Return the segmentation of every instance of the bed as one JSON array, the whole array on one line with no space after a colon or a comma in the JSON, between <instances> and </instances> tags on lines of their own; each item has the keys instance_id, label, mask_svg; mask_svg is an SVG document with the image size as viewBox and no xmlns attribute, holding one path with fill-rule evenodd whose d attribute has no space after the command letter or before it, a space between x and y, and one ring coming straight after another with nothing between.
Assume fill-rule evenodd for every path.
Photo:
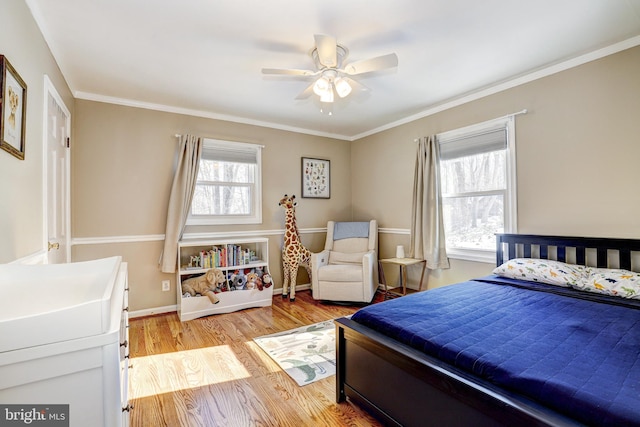
<instances>
[{"instance_id":1,"label":"bed","mask_svg":"<svg viewBox=\"0 0 640 427\"><path fill-rule=\"evenodd\" d=\"M388 425L423 426L523 426L640 425L640 301L628 284L640 285L639 276L632 273L640 270L640 240L504 234L497 236L497 274L364 307L351 317L336 319L337 355L336 398L339 403L347 398L366 409Z\"/></svg>"}]
</instances>

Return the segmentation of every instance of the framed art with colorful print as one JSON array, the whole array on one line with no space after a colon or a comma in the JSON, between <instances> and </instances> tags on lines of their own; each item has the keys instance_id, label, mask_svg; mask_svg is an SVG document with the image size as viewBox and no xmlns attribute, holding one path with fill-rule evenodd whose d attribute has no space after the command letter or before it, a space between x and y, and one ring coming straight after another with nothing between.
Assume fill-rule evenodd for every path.
<instances>
[{"instance_id":1,"label":"framed art with colorful print","mask_svg":"<svg viewBox=\"0 0 640 427\"><path fill-rule=\"evenodd\" d=\"M310 158L302 157L302 198L330 198L330 161L321 159Z\"/></svg>"},{"instance_id":2,"label":"framed art with colorful print","mask_svg":"<svg viewBox=\"0 0 640 427\"><path fill-rule=\"evenodd\" d=\"M24 160L25 152L26 106L27 87L25 83L10 63L5 56L0 55L0 81L1 93L0 104L1 108L0 125L0 148L10 153L19 159Z\"/></svg>"}]
</instances>

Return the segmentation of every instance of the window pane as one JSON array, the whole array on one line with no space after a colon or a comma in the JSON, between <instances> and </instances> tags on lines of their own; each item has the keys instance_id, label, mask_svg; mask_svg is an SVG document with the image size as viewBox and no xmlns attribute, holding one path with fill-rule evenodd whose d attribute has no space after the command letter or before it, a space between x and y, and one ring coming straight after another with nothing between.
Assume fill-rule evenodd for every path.
<instances>
[{"instance_id":1,"label":"window pane","mask_svg":"<svg viewBox=\"0 0 640 427\"><path fill-rule=\"evenodd\" d=\"M192 215L251 215L251 186L239 186L217 185L197 184L194 193L191 209Z\"/></svg>"},{"instance_id":2,"label":"window pane","mask_svg":"<svg viewBox=\"0 0 640 427\"><path fill-rule=\"evenodd\" d=\"M247 183L254 183L254 175L255 165L253 164L218 161L216 160L201 159L198 174L197 181L215 181L224 182Z\"/></svg>"},{"instance_id":3,"label":"window pane","mask_svg":"<svg viewBox=\"0 0 640 427\"><path fill-rule=\"evenodd\" d=\"M506 189L506 150L496 151L448 160L440 162L442 185L442 194L458 194L468 192L484 191Z\"/></svg>"},{"instance_id":4,"label":"window pane","mask_svg":"<svg viewBox=\"0 0 640 427\"><path fill-rule=\"evenodd\" d=\"M504 195L491 195L489 196L443 198L443 211L447 248L474 249L480 249L495 250L495 233L501 233L504 229Z\"/></svg>"}]
</instances>

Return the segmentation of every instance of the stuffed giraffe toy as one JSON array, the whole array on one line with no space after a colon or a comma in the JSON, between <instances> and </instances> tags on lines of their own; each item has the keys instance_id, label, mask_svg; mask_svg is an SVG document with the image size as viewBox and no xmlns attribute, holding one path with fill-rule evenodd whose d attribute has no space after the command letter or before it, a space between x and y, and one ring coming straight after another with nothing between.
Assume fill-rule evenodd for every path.
<instances>
[{"instance_id":1,"label":"stuffed giraffe toy","mask_svg":"<svg viewBox=\"0 0 640 427\"><path fill-rule=\"evenodd\" d=\"M303 246L300 239L295 216L295 206L298 204L295 201L295 195L289 196L285 194L278 204L285 208L285 226L284 243L282 253L283 271L284 275L283 282L282 297L285 299L290 291L290 301L295 301L296 279L298 270L300 266L305 266L310 279L311 275L310 262L311 252Z\"/></svg>"}]
</instances>

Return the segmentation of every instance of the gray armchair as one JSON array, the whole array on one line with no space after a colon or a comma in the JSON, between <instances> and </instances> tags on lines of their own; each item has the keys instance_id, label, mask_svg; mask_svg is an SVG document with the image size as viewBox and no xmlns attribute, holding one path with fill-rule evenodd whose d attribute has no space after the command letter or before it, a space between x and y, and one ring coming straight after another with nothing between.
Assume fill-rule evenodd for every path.
<instances>
[{"instance_id":1,"label":"gray armchair","mask_svg":"<svg viewBox=\"0 0 640 427\"><path fill-rule=\"evenodd\" d=\"M325 249L319 253L311 253L311 269L312 295L314 299L332 301L371 302L378 287L378 229L376 219L368 222L328 222Z\"/></svg>"}]
</instances>

